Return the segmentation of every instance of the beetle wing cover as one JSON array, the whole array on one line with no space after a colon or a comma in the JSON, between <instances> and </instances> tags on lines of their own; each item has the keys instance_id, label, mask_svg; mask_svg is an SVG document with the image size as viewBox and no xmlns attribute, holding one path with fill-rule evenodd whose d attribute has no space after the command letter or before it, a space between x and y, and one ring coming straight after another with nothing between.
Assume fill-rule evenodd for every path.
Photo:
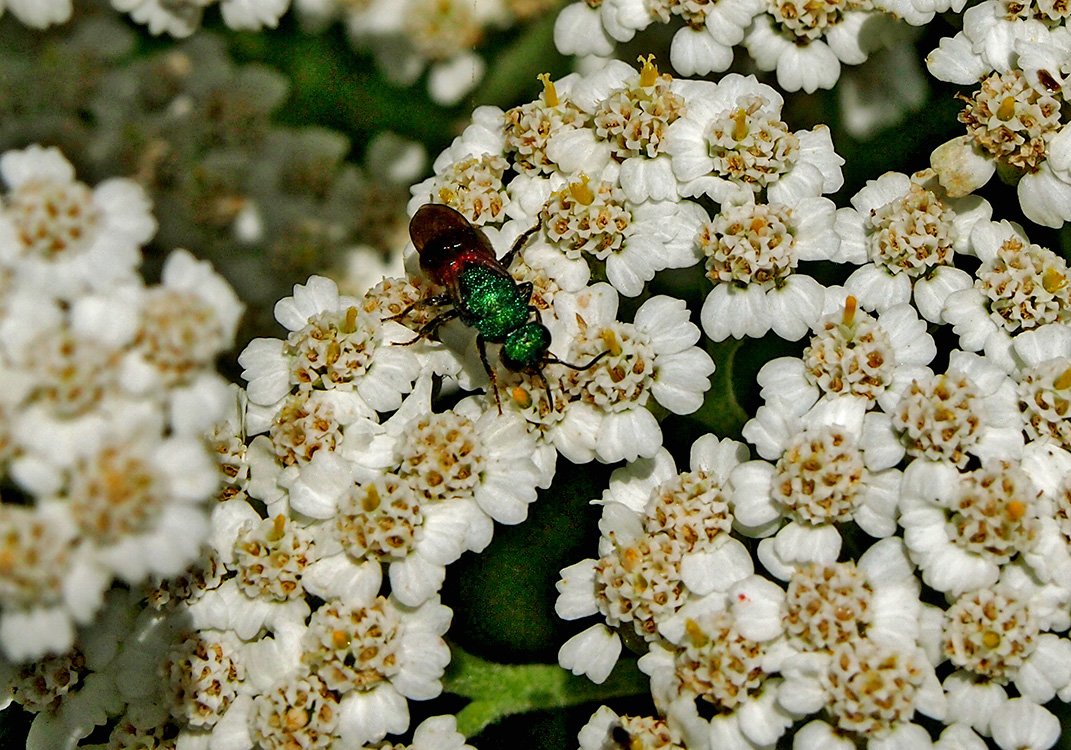
<instances>
[{"instance_id":1,"label":"beetle wing cover","mask_svg":"<svg viewBox=\"0 0 1071 750\"><path fill-rule=\"evenodd\" d=\"M424 204L417 210L409 224L409 234L418 252L422 253L427 245L434 240L450 237L451 241L477 252L486 252L492 259L496 257L493 247L484 233L477 227L471 224L463 214L444 204Z\"/></svg>"}]
</instances>

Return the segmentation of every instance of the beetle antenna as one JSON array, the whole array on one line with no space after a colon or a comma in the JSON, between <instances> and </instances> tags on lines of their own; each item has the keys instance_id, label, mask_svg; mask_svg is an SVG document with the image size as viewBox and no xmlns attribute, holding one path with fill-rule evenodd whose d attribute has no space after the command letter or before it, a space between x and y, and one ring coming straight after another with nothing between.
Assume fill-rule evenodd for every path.
<instances>
[{"instance_id":1,"label":"beetle antenna","mask_svg":"<svg viewBox=\"0 0 1071 750\"><path fill-rule=\"evenodd\" d=\"M544 357L543 364L556 364L564 366L577 371L584 371L591 368L601 360L605 356L610 353L610 350L605 350L593 358L583 365L577 365L563 361L553 356Z\"/></svg>"}]
</instances>

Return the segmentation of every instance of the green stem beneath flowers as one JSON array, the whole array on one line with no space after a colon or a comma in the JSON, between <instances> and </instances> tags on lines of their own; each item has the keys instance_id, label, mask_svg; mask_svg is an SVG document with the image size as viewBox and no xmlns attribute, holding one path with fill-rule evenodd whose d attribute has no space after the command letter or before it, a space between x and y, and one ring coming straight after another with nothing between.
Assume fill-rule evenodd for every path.
<instances>
[{"instance_id":1,"label":"green stem beneath flowers","mask_svg":"<svg viewBox=\"0 0 1071 750\"><path fill-rule=\"evenodd\" d=\"M585 677L577 677L556 665L536 664L508 665L488 661L462 651L453 643L451 665L444 679L444 691L472 699L456 716L458 731L467 737L475 736L486 727L507 716L532 711L559 708L624 696L642 695L648 691L648 678L641 673L633 660L620 660L605 683L596 685Z\"/></svg>"},{"instance_id":2,"label":"green stem beneath flowers","mask_svg":"<svg viewBox=\"0 0 1071 750\"><path fill-rule=\"evenodd\" d=\"M707 344L707 350L718 366L712 377L712 387L705 397L703 405L692 417L702 423L711 432L719 436L737 437L748 418L748 413L739 403L734 385L739 382L735 375L737 356L743 345L743 340L729 339L722 342Z\"/></svg>"}]
</instances>

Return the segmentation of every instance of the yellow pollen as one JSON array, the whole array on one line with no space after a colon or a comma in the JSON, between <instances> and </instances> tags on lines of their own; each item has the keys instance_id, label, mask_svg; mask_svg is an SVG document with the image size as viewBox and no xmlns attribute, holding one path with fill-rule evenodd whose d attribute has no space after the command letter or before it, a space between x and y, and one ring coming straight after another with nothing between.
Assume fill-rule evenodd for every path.
<instances>
[{"instance_id":1,"label":"yellow pollen","mask_svg":"<svg viewBox=\"0 0 1071 750\"><path fill-rule=\"evenodd\" d=\"M589 179L587 175L581 173L580 181L569 185L569 191L574 200L583 205L590 205L594 202L595 196L589 185Z\"/></svg>"},{"instance_id":2,"label":"yellow pollen","mask_svg":"<svg viewBox=\"0 0 1071 750\"><path fill-rule=\"evenodd\" d=\"M605 328L600 332L600 337L606 349L610 352L611 356L620 356L622 353L622 348L614 331L609 328Z\"/></svg>"},{"instance_id":3,"label":"yellow pollen","mask_svg":"<svg viewBox=\"0 0 1071 750\"><path fill-rule=\"evenodd\" d=\"M1016 500L1012 500L1007 503L1006 510L1006 514L1009 519L1013 521L1020 521L1026 513L1026 505L1022 501Z\"/></svg>"},{"instance_id":4,"label":"yellow pollen","mask_svg":"<svg viewBox=\"0 0 1071 750\"><path fill-rule=\"evenodd\" d=\"M371 483L361 501L362 510L366 512L371 512L375 510L380 506L381 498L375 485Z\"/></svg>"},{"instance_id":5,"label":"yellow pollen","mask_svg":"<svg viewBox=\"0 0 1071 750\"><path fill-rule=\"evenodd\" d=\"M640 564L640 554L636 548L628 548L623 552L622 559L622 565L625 570L631 572L635 570Z\"/></svg>"},{"instance_id":6,"label":"yellow pollen","mask_svg":"<svg viewBox=\"0 0 1071 750\"><path fill-rule=\"evenodd\" d=\"M511 398L520 408L524 409L529 408L532 404L532 399L530 394L525 389L520 386L515 386L511 392Z\"/></svg>"},{"instance_id":7,"label":"yellow pollen","mask_svg":"<svg viewBox=\"0 0 1071 750\"><path fill-rule=\"evenodd\" d=\"M348 647L350 643L350 638L348 632L337 629L332 631L331 636L332 645L336 649L342 649Z\"/></svg>"},{"instance_id":8,"label":"yellow pollen","mask_svg":"<svg viewBox=\"0 0 1071 750\"><path fill-rule=\"evenodd\" d=\"M1007 121L1013 118L1015 114L1016 104L1015 98L1011 96L1006 96L1000 103L996 111L996 117L1002 121Z\"/></svg>"},{"instance_id":9,"label":"yellow pollen","mask_svg":"<svg viewBox=\"0 0 1071 750\"><path fill-rule=\"evenodd\" d=\"M11 549L4 549L0 551L0 575L9 576L14 574L15 569L18 565L20 561Z\"/></svg>"},{"instance_id":10,"label":"yellow pollen","mask_svg":"<svg viewBox=\"0 0 1071 750\"><path fill-rule=\"evenodd\" d=\"M296 732L307 725L309 721L309 715L307 709L300 707L289 707L285 713L285 724L287 731L292 733Z\"/></svg>"},{"instance_id":11,"label":"yellow pollen","mask_svg":"<svg viewBox=\"0 0 1071 750\"><path fill-rule=\"evenodd\" d=\"M854 317L856 313L858 304L857 298L852 295L848 295L845 300L844 311L842 318L842 324L845 326L852 326L854 322Z\"/></svg>"},{"instance_id":12,"label":"yellow pollen","mask_svg":"<svg viewBox=\"0 0 1071 750\"><path fill-rule=\"evenodd\" d=\"M989 649L994 649L1000 645L1001 640L1000 635L996 632L989 630L982 634L982 642L985 647Z\"/></svg>"},{"instance_id":13,"label":"yellow pollen","mask_svg":"<svg viewBox=\"0 0 1071 750\"><path fill-rule=\"evenodd\" d=\"M1054 388L1057 390L1065 390L1071 387L1071 367L1059 375L1054 381Z\"/></svg>"},{"instance_id":14,"label":"yellow pollen","mask_svg":"<svg viewBox=\"0 0 1071 750\"><path fill-rule=\"evenodd\" d=\"M732 135L733 139L739 142L745 139L749 132L747 119L748 115L747 111L742 108L738 108L732 117L734 124Z\"/></svg>"},{"instance_id":15,"label":"yellow pollen","mask_svg":"<svg viewBox=\"0 0 1071 750\"><path fill-rule=\"evenodd\" d=\"M354 306L351 306L346 309L344 320L340 327L340 331L347 334L352 333L356 330L356 322L358 313L358 309Z\"/></svg>"},{"instance_id":16,"label":"yellow pollen","mask_svg":"<svg viewBox=\"0 0 1071 750\"><path fill-rule=\"evenodd\" d=\"M285 532L286 517L281 514L276 516L273 520L272 530L268 536L268 540L275 541L281 538Z\"/></svg>"},{"instance_id":17,"label":"yellow pollen","mask_svg":"<svg viewBox=\"0 0 1071 750\"><path fill-rule=\"evenodd\" d=\"M544 102L547 107L557 107L559 104L559 99L553 82L551 81L549 73L545 72L537 76L537 79L543 83L543 96Z\"/></svg>"},{"instance_id":18,"label":"yellow pollen","mask_svg":"<svg viewBox=\"0 0 1071 750\"><path fill-rule=\"evenodd\" d=\"M1044 272L1042 279L1042 283L1046 291L1050 293L1054 293L1066 286L1067 282L1066 276L1056 269L1050 268Z\"/></svg>"},{"instance_id":19,"label":"yellow pollen","mask_svg":"<svg viewBox=\"0 0 1071 750\"><path fill-rule=\"evenodd\" d=\"M645 57L640 55L638 62L642 63L642 68L640 74L640 86L646 88L654 85L658 77L658 71L657 67L654 63L655 56L651 54Z\"/></svg>"},{"instance_id":20,"label":"yellow pollen","mask_svg":"<svg viewBox=\"0 0 1071 750\"><path fill-rule=\"evenodd\" d=\"M685 631L687 636L693 645L697 647L705 646L709 642L709 638L697 622L691 618L687 618L685 624Z\"/></svg>"}]
</instances>

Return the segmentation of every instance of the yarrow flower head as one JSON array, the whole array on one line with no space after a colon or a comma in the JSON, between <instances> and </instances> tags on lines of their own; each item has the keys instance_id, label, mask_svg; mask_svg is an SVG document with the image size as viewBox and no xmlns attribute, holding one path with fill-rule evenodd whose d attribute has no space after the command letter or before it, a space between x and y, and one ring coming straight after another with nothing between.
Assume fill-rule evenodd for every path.
<instances>
[{"instance_id":1,"label":"yarrow flower head","mask_svg":"<svg viewBox=\"0 0 1071 750\"><path fill-rule=\"evenodd\" d=\"M871 182L852 198L853 211L845 210L840 215L845 257L860 265L845 282L846 289L858 298L863 309L881 311L893 305L914 302L924 318L935 323L941 322L941 310L949 294L970 286L970 276L953 265L954 252L969 252L972 227L981 220L988 220L992 210L987 201L974 197L951 199L936 182L932 171L921 171L909 177L899 173L888 173Z\"/></svg>"},{"instance_id":2,"label":"yarrow flower head","mask_svg":"<svg viewBox=\"0 0 1071 750\"><path fill-rule=\"evenodd\" d=\"M831 2L810 3L799 0L784 2L765 2L764 12L756 16L743 42L759 69L776 72L779 85L787 91L803 91L810 93L818 89L831 89L839 79L842 64L857 65L865 61L869 51L863 39L864 29L883 24L891 25L891 19L884 15L879 3L868 0L835 0Z\"/></svg>"},{"instance_id":3,"label":"yarrow flower head","mask_svg":"<svg viewBox=\"0 0 1071 750\"><path fill-rule=\"evenodd\" d=\"M554 173L556 166L547 155L547 146L551 139L570 129L583 127L587 117L570 98L570 90L577 77L567 77L557 82L551 81L549 74L540 74L539 79L543 84L543 91L536 100L513 108L505 112L504 136L506 153L512 156L515 169L519 172L537 175Z\"/></svg>"},{"instance_id":4,"label":"yarrow flower head","mask_svg":"<svg viewBox=\"0 0 1071 750\"><path fill-rule=\"evenodd\" d=\"M409 724L404 698L427 699L436 696L441 690L439 679L449 659L449 651L441 636L450 624L451 611L433 598L416 609L403 608L391 599L379 596L374 599L331 603L319 608L313 614L304 637L302 660L313 676L322 682L332 700L337 701L339 739L350 744L378 741L386 732L401 733ZM372 708L385 705L403 709L394 715L376 715Z\"/></svg>"},{"instance_id":5,"label":"yarrow flower head","mask_svg":"<svg viewBox=\"0 0 1071 750\"><path fill-rule=\"evenodd\" d=\"M692 598L719 591L751 573L750 562L741 544L728 536L732 521L729 505L728 473L744 458L743 446L730 440L716 441L711 435L696 441L692 448L691 471L678 474L667 451L661 451L652 459L643 459L615 472L601 502L604 506L599 560L588 559L562 570L556 612L565 619L576 619L600 612L607 624L596 624L566 642L559 652L559 663L577 674L586 673L594 682L604 682L617 660L622 644L612 627L631 630L636 636L652 643L662 638L660 627Z\"/></svg>"},{"instance_id":6,"label":"yarrow flower head","mask_svg":"<svg viewBox=\"0 0 1071 750\"><path fill-rule=\"evenodd\" d=\"M912 721L916 713L942 719L945 711L945 699L933 668L921 648L858 637L833 649L831 653L800 654L786 661L783 667L785 678L778 692L778 701L784 709L797 714L811 714L823 709L829 720L816 719L798 730L795 741L802 747L836 747L841 744L837 738L844 735L856 738L871 747L884 740L901 741L907 746L927 746L931 742L925 729Z\"/></svg>"},{"instance_id":7,"label":"yarrow flower head","mask_svg":"<svg viewBox=\"0 0 1071 750\"><path fill-rule=\"evenodd\" d=\"M817 320L801 357L784 357L768 361L758 372L757 381L762 387L761 395L767 400L778 399L793 410L806 411L821 399L851 396L865 399L867 408L892 408L903 390L911 380L925 374L925 368L937 353L936 345L914 307L904 304L888 308L874 316L858 309L856 297L849 295L844 298L842 307ZM827 294L827 301L832 307L833 295Z\"/></svg>"},{"instance_id":8,"label":"yarrow flower head","mask_svg":"<svg viewBox=\"0 0 1071 750\"><path fill-rule=\"evenodd\" d=\"M349 485L321 529L329 541L310 571L319 592L334 591L341 595L348 580L369 560L387 562L393 595L409 606L418 606L438 591L445 577L445 568L467 550L480 551L492 540L493 520L514 525L525 519L529 503L535 500L540 471L532 459L533 439L516 413L498 414L494 406L471 397L446 412L430 413L430 380L424 378L393 417L381 426L368 422L346 451L357 483Z\"/></svg>"},{"instance_id":9,"label":"yarrow flower head","mask_svg":"<svg viewBox=\"0 0 1071 750\"><path fill-rule=\"evenodd\" d=\"M553 382L560 387L564 416L550 437L565 457L586 462L593 457L605 462L652 456L662 443L662 432L650 408L652 400L674 413L687 414L699 408L714 365L708 354L694 345L699 337L698 328L687 320L687 311L681 302L665 296L651 297L637 310L632 324L617 320L618 296L608 284L597 284L576 294L559 296L555 301L555 313L570 347L562 352L569 362L586 362L606 352L592 367L582 370L558 369Z\"/></svg>"},{"instance_id":10,"label":"yarrow flower head","mask_svg":"<svg viewBox=\"0 0 1071 750\"><path fill-rule=\"evenodd\" d=\"M572 262L586 262L588 257L603 262L607 279L619 292L628 296L637 296L659 270L693 266L697 259L690 238L703 213L694 203L668 201L646 201L638 205L628 200L616 180L603 180L593 185L586 175L581 174L579 179L554 193L543 209L546 242Z\"/></svg>"},{"instance_id":11,"label":"yarrow flower head","mask_svg":"<svg viewBox=\"0 0 1071 750\"><path fill-rule=\"evenodd\" d=\"M973 455L983 461L991 458L1015 460L1020 457L1024 441L1013 381L996 364L969 352L956 351L951 354L947 371L938 375L928 371L924 377L914 379L901 393L896 405L886 413L874 413L868 416L869 426L874 433L891 431L899 444L890 457L894 464L905 455L929 461L945 462L962 469Z\"/></svg>"},{"instance_id":12,"label":"yarrow flower head","mask_svg":"<svg viewBox=\"0 0 1071 750\"><path fill-rule=\"evenodd\" d=\"M1018 334L1055 325L1064 326L1071 320L1071 285L1066 261L1051 250L1029 242L1019 226L1005 222L981 222L973 233L974 253L982 262L971 287L956 292L947 298L942 315L960 337L960 347L972 351L984 350L987 357L1009 371L1015 366L1012 344Z\"/></svg>"},{"instance_id":13,"label":"yarrow flower head","mask_svg":"<svg viewBox=\"0 0 1071 750\"><path fill-rule=\"evenodd\" d=\"M293 297L280 300L276 307L276 317L291 331L285 342L274 339L256 339L240 357L251 403L262 406L273 406L286 398L290 391L355 393L365 404L379 411L392 411L400 405L402 393L407 392L420 367L414 354L404 348L389 346L407 340L404 326L368 313L358 300L341 297L334 282L322 277L312 277L306 285L295 286Z\"/></svg>"},{"instance_id":14,"label":"yarrow flower head","mask_svg":"<svg viewBox=\"0 0 1071 750\"><path fill-rule=\"evenodd\" d=\"M840 644L853 641L861 635L880 642L912 644L919 640L922 606L919 600L920 587L906 549L899 538L891 537L875 543L855 562L806 563L794 566L787 584L784 628L791 648L796 652L830 652Z\"/></svg>"},{"instance_id":15,"label":"yarrow flower head","mask_svg":"<svg viewBox=\"0 0 1071 750\"><path fill-rule=\"evenodd\" d=\"M949 463L916 460L906 468L901 492L899 524L903 527L905 541L926 583L935 589L955 595L995 583L1003 567L1030 550L1039 533L1039 490L1025 471L1008 462L992 461L969 473L961 474Z\"/></svg>"},{"instance_id":16,"label":"yarrow flower head","mask_svg":"<svg viewBox=\"0 0 1071 750\"><path fill-rule=\"evenodd\" d=\"M92 291L100 291L121 283L133 282L141 258L140 247L152 237L156 228L149 201L143 190L133 181L121 178L110 179L93 189L75 179L74 168L58 149L32 146L22 151L7 151L0 159L0 175L8 188L0 221L0 265L16 274L15 281L48 292L52 296L68 299Z\"/></svg>"},{"instance_id":17,"label":"yarrow flower head","mask_svg":"<svg viewBox=\"0 0 1071 750\"><path fill-rule=\"evenodd\" d=\"M941 643L942 655L957 669L942 682L948 697L949 720L968 724L983 735L990 735L997 729L995 722L998 711L1010 702L1005 688L1012 683L1021 695L1040 705L1052 700L1057 691L1066 690L1071 659L1071 644L1052 633L1043 632L1043 600L1014 585L1009 578L993 586L965 592L956 599L945 613Z\"/></svg>"},{"instance_id":18,"label":"yarrow flower head","mask_svg":"<svg viewBox=\"0 0 1071 750\"><path fill-rule=\"evenodd\" d=\"M611 61L595 73L571 84L569 97L590 121L590 127L552 134L548 144L554 154L562 158L562 166L569 169L586 148L621 165L620 184L631 202L640 203L646 200L674 200L678 198L678 185L672 174L665 138L669 127L687 111L687 101L682 91L685 82L659 70L652 56L640 57L641 68L638 72L625 62Z\"/></svg>"},{"instance_id":19,"label":"yarrow flower head","mask_svg":"<svg viewBox=\"0 0 1071 750\"><path fill-rule=\"evenodd\" d=\"M768 570L781 579L789 576L793 567L806 563L832 564L838 557L842 540L836 526L852 520L873 537L886 537L895 531L895 512L901 473L888 460L888 450L864 430L865 400L852 397L842 397L820 402L804 415L795 415L777 400L760 408L756 418L743 427L745 436L755 444L760 455L776 462L752 461L743 464L734 471L734 510L740 529L752 536L776 535L760 543L759 556Z\"/></svg>"},{"instance_id":20,"label":"yarrow flower head","mask_svg":"<svg viewBox=\"0 0 1071 750\"><path fill-rule=\"evenodd\" d=\"M775 676L783 634L778 614L784 604L784 590L760 576L752 575L741 580L727 592L707 595L686 604L660 628L666 639L654 643L638 664L651 678L654 701L684 737L687 747L712 747L724 736L739 736L748 747L779 737L790 724L775 703L780 680ZM713 707L715 715L709 720L703 717Z\"/></svg>"},{"instance_id":21,"label":"yarrow flower head","mask_svg":"<svg viewBox=\"0 0 1071 750\"><path fill-rule=\"evenodd\" d=\"M1071 377L1071 329L1065 326L1048 326L1038 330L1024 333L1014 339L1013 350L1018 366L1014 374L1017 385L1020 412L1023 418L1026 437L1031 441L1050 441L1064 450L1071 450L1071 404L1067 391Z\"/></svg>"},{"instance_id":22,"label":"yarrow flower head","mask_svg":"<svg viewBox=\"0 0 1071 750\"><path fill-rule=\"evenodd\" d=\"M704 303L701 315L704 332L716 342L731 336L762 336L771 330L787 339L798 339L814 324L822 310L825 289L813 277L797 272L799 261L836 259L839 255L840 239L835 230L835 208L832 202L822 197L808 197L793 205L751 202L724 205L714 219L701 225L695 241L705 260L706 277L714 284Z\"/></svg>"},{"instance_id":23,"label":"yarrow flower head","mask_svg":"<svg viewBox=\"0 0 1071 750\"><path fill-rule=\"evenodd\" d=\"M965 12L963 31L946 40L926 58L929 69L937 78L959 84L979 86L972 94L963 96L964 108L958 117L968 132L941 145L931 154L931 164L952 196L963 196L986 184L994 174L1016 185L1021 210L1029 219L1044 226L1059 227L1071 217L1067 205L1071 192L1071 175L1066 168L1071 162L1071 132L1066 128L1065 97L1061 83L1066 75L1066 60L1071 41L1059 10L988 0Z\"/></svg>"},{"instance_id":24,"label":"yarrow flower head","mask_svg":"<svg viewBox=\"0 0 1071 750\"><path fill-rule=\"evenodd\" d=\"M792 205L803 197L816 197L839 189L842 179L840 167L843 161L833 150L828 129L821 125L810 131L793 131L779 118L783 99L775 90L751 78L730 73L715 84L703 81L690 81L684 92L688 107L686 113L668 129L666 149L672 157L674 173L681 184L681 194L687 196L706 194L721 204L764 196L767 201Z\"/></svg>"}]
</instances>

